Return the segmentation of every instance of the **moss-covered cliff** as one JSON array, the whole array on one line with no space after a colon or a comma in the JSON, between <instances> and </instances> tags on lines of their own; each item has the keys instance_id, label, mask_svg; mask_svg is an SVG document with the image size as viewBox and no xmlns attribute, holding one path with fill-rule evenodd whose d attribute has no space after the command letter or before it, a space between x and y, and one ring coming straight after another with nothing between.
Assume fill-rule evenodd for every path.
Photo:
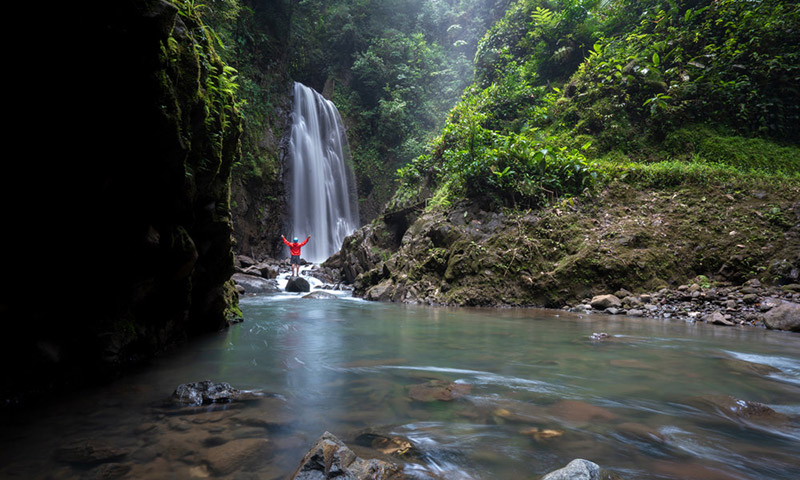
<instances>
[{"instance_id":1,"label":"moss-covered cliff","mask_svg":"<svg viewBox=\"0 0 800 480\"><path fill-rule=\"evenodd\" d=\"M13 404L28 394L93 382L172 347L188 337L222 329L241 317L231 277L233 271L232 232L229 201L231 169L240 149L241 122L234 71L219 59L215 34L202 23L192 2L157 0L107 2L90 12L75 12L58 19L59 27L46 32L60 45L69 68L56 70L48 89L38 93L58 100L48 108L57 124L14 179L35 186L33 208L17 210L9 223L15 240L5 252L9 259L4 275L10 286L2 291L0 310L4 317L2 399Z\"/></svg>"}]
</instances>

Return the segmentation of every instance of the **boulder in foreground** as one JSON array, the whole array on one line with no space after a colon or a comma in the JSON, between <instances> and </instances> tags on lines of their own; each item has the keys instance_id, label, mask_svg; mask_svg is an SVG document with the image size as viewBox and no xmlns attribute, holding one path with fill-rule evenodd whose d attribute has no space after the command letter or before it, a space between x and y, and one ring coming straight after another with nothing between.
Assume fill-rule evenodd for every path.
<instances>
[{"instance_id":1,"label":"boulder in foreground","mask_svg":"<svg viewBox=\"0 0 800 480\"><path fill-rule=\"evenodd\" d=\"M596 464L587 460L581 459L575 459L564 467L560 469L547 474L540 480L599 480L601 477L600 467Z\"/></svg>"},{"instance_id":2,"label":"boulder in foreground","mask_svg":"<svg viewBox=\"0 0 800 480\"><path fill-rule=\"evenodd\" d=\"M365 460L356 456L347 446L331 433L325 432L317 441L303 459L299 468L291 478L295 480L323 480L333 478L339 478L351 480L403 480L407 478L402 472L402 468L395 464L375 459Z\"/></svg>"}]
</instances>

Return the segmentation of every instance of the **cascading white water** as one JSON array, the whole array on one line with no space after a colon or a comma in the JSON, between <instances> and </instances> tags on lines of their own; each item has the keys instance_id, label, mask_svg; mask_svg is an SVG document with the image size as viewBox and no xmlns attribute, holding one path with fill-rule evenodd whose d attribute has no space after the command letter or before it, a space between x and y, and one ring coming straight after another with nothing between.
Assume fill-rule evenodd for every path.
<instances>
[{"instance_id":1,"label":"cascading white water","mask_svg":"<svg viewBox=\"0 0 800 480\"><path fill-rule=\"evenodd\" d=\"M312 89L299 83L294 83L294 103L289 148L291 170L290 191L292 234L302 242L309 235L313 236L302 252L302 258L314 263L321 263L340 249L345 237L359 227L359 216L352 172L349 167L349 149L342 120L334 104Z\"/></svg>"}]
</instances>

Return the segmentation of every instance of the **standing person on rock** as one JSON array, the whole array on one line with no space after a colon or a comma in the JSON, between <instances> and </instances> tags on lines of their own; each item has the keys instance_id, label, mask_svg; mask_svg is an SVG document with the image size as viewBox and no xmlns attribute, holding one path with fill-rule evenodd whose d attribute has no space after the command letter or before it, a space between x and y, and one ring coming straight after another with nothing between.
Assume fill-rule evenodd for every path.
<instances>
[{"instance_id":1,"label":"standing person on rock","mask_svg":"<svg viewBox=\"0 0 800 480\"><path fill-rule=\"evenodd\" d=\"M299 243L299 239L296 237L293 238L293 242L289 242L282 234L282 239L285 244L290 247L292 274L294 276L299 276L299 271L301 248L310 240L310 235L301 243Z\"/></svg>"}]
</instances>

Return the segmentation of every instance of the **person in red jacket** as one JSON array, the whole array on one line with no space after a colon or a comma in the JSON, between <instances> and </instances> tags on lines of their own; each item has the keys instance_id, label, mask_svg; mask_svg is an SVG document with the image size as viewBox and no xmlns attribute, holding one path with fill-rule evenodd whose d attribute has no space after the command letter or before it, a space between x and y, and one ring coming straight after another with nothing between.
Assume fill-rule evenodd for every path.
<instances>
[{"instance_id":1,"label":"person in red jacket","mask_svg":"<svg viewBox=\"0 0 800 480\"><path fill-rule=\"evenodd\" d=\"M299 239L296 237L293 238L293 242L289 242L282 234L282 239L285 244L290 247L291 262L292 272L293 276L299 276L299 266L300 262L301 248L310 240L310 235L301 243L299 243Z\"/></svg>"}]
</instances>

